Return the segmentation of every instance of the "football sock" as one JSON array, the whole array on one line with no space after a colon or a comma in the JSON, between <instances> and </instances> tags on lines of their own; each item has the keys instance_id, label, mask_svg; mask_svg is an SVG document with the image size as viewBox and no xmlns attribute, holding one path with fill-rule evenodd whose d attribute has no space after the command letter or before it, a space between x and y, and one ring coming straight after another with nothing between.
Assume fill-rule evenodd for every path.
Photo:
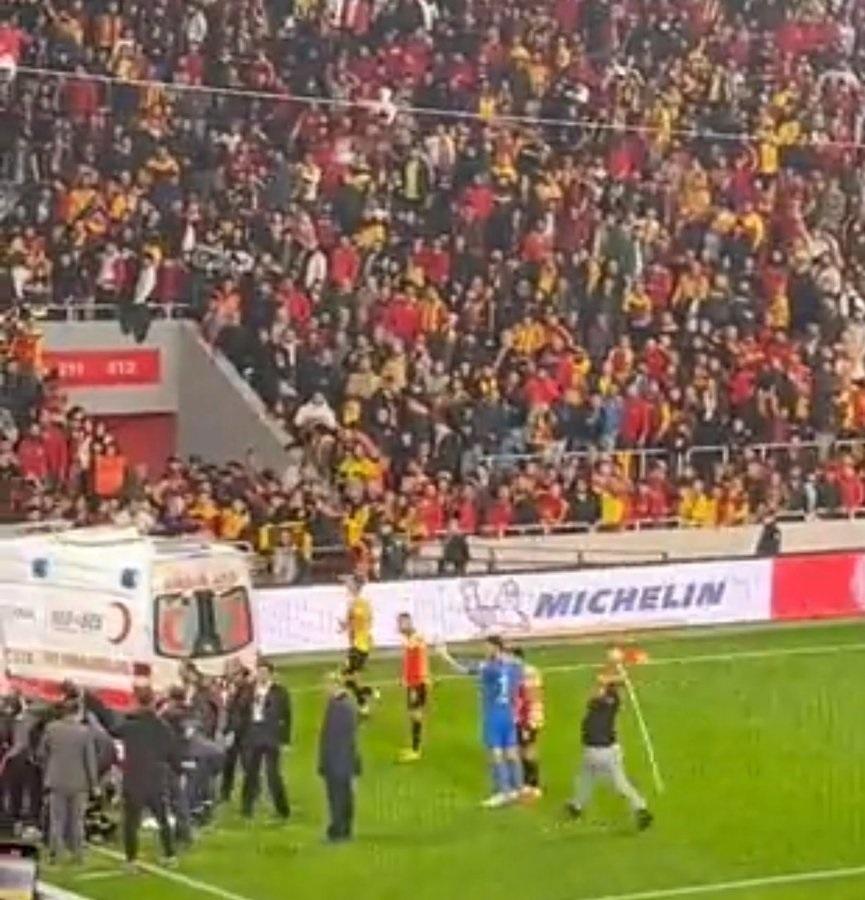
<instances>
[{"instance_id":1,"label":"football sock","mask_svg":"<svg viewBox=\"0 0 865 900\"><path fill-rule=\"evenodd\" d=\"M411 723L411 747L413 751L418 752L421 746L422 732L422 722L418 720L413 720Z\"/></svg>"},{"instance_id":2,"label":"football sock","mask_svg":"<svg viewBox=\"0 0 865 900\"><path fill-rule=\"evenodd\" d=\"M492 776L494 793L498 794L505 793L508 789L508 769L506 761L496 761L492 763Z\"/></svg>"},{"instance_id":3,"label":"football sock","mask_svg":"<svg viewBox=\"0 0 865 900\"><path fill-rule=\"evenodd\" d=\"M513 791L519 791L523 784L523 772L520 760L507 760L507 768L508 790Z\"/></svg>"}]
</instances>

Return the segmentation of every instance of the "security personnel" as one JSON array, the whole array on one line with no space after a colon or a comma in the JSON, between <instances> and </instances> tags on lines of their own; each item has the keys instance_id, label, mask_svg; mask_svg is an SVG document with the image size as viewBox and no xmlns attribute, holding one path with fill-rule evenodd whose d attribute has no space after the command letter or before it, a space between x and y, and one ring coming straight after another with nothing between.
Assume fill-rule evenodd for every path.
<instances>
[{"instance_id":1,"label":"security personnel","mask_svg":"<svg viewBox=\"0 0 865 900\"><path fill-rule=\"evenodd\" d=\"M341 680L336 679L330 686L330 693L319 736L318 772L325 784L329 814L329 822L325 838L332 843L351 840L354 817L354 782L361 772L361 763L357 741L358 719L356 708Z\"/></svg>"},{"instance_id":2,"label":"security personnel","mask_svg":"<svg viewBox=\"0 0 865 900\"><path fill-rule=\"evenodd\" d=\"M180 756L175 736L170 727L155 711L155 697L151 688L143 686L135 690L137 709L124 719L117 732L123 744L123 834L126 859L130 868L134 868L138 852L138 836L142 815L146 808L157 822L164 857L163 863L171 867L176 864L174 836L169 824L166 801L170 773L178 774L182 772Z\"/></svg>"},{"instance_id":3,"label":"security personnel","mask_svg":"<svg viewBox=\"0 0 865 900\"><path fill-rule=\"evenodd\" d=\"M647 807L646 802L629 780L623 765L623 755L616 736L615 721L622 702L619 695L620 677L615 671L603 670L598 676L597 685L589 699L582 723L583 758L575 798L567 804L568 811L573 818L580 818L598 782L602 780L609 780L616 791L626 799L635 815L638 829L642 831L651 825L653 817Z\"/></svg>"},{"instance_id":4,"label":"security personnel","mask_svg":"<svg viewBox=\"0 0 865 900\"><path fill-rule=\"evenodd\" d=\"M260 791L260 771L263 764L274 809L279 819L288 820L290 812L288 798L281 770L281 749L291 741L292 715L291 700L287 690L273 680L274 670L272 664L262 660L258 666L254 687L248 698L247 723L241 727L246 736L244 743L244 779L242 791L242 815L247 818L251 817L254 805Z\"/></svg>"},{"instance_id":5,"label":"security personnel","mask_svg":"<svg viewBox=\"0 0 865 900\"><path fill-rule=\"evenodd\" d=\"M221 783L221 797L224 802L230 800L233 792L236 771L244 748L244 741L249 722L245 713L251 706L255 688L253 674L244 666L240 666L230 677L227 687L225 705L226 714L224 732L226 750Z\"/></svg>"}]
</instances>

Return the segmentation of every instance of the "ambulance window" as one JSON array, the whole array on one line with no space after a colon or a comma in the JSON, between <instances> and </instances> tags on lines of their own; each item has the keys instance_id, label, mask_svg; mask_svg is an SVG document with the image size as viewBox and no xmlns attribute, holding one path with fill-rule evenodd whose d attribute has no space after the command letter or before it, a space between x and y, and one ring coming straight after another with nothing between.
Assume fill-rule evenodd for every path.
<instances>
[{"instance_id":1,"label":"ambulance window","mask_svg":"<svg viewBox=\"0 0 865 900\"><path fill-rule=\"evenodd\" d=\"M199 623L199 605L192 595L171 594L158 597L156 603L156 649L160 655L170 657L190 657L196 648L200 630Z\"/></svg>"},{"instance_id":2,"label":"ambulance window","mask_svg":"<svg viewBox=\"0 0 865 900\"><path fill-rule=\"evenodd\" d=\"M214 595L214 626L223 653L236 652L249 644L252 639L251 616L248 595L244 587L237 587L223 593Z\"/></svg>"}]
</instances>

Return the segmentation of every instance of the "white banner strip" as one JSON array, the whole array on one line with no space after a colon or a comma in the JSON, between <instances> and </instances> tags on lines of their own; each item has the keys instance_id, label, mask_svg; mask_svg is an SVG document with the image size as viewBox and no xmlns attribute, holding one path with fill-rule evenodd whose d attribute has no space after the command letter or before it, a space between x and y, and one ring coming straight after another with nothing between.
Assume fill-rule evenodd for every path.
<instances>
[{"instance_id":1,"label":"white banner strip","mask_svg":"<svg viewBox=\"0 0 865 900\"><path fill-rule=\"evenodd\" d=\"M491 634L519 637L549 637L668 627L764 621L771 618L772 560L759 559L552 572L516 573L493 576L371 583L363 590L373 607L375 645L390 648L401 644L395 621L400 612L410 612L420 630L431 641L467 642ZM345 617L348 595L340 585L259 590L255 595L256 630L261 651L267 655L339 650L347 644L339 624Z\"/></svg>"}]
</instances>

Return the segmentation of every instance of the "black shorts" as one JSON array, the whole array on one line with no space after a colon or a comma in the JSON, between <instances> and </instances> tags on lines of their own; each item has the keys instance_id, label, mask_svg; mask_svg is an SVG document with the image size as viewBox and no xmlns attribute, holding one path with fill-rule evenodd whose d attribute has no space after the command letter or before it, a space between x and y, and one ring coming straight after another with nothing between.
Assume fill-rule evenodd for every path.
<instances>
[{"instance_id":1,"label":"black shorts","mask_svg":"<svg viewBox=\"0 0 865 900\"><path fill-rule=\"evenodd\" d=\"M528 726L518 726L518 742L520 748L525 749L532 747L536 744L539 734L539 729Z\"/></svg>"},{"instance_id":2,"label":"black shorts","mask_svg":"<svg viewBox=\"0 0 865 900\"><path fill-rule=\"evenodd\" d=\"M423 709L427 706L428 693L426 684L422 684L416 686L408 687L406 693L407 707L409 711L418 711Z\"/></svg>"},{"instance_id":3,"label":"black shorts","mask_svg":"<svg viewBox=\"0 0 865 900\"><path fill-rule=\"evenodd\" d=\"M343 672L344 676L350 676L360 672L365 668L369 656L368 652L352 647L348 652Z\"/></svg>"}]
</instances>

